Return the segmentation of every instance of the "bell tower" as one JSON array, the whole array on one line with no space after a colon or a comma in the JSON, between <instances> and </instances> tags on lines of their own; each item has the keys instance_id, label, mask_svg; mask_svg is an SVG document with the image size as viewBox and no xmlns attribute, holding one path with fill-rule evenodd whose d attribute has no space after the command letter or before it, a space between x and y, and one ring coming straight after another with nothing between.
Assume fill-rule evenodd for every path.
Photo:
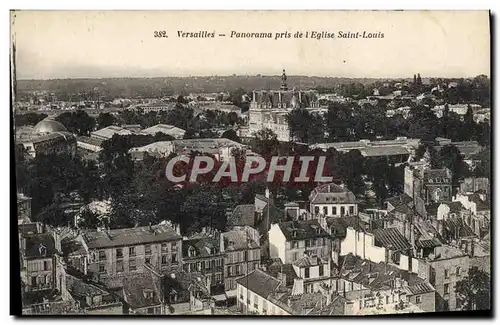
<instances>
[{"instance_id":1,"label":"bell tower","mask_svg":"<svg viewBox=\"0 0 500 325\"><path fill-rule=\"evenodd\" d=\"M281 76L282 81L280 89L283 91L287 91L288 90L287 83L287 77L285 71L285 69L283 69L282 78Z\"/></svg>"}]
</instances>

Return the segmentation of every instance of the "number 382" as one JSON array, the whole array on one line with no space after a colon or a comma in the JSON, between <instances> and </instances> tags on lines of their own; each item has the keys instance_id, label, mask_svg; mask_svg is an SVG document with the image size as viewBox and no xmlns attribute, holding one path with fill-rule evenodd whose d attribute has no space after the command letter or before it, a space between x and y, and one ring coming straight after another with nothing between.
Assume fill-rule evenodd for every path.
<instances>
[{"instance_id":1,"label":"number 382","mask_svg":"<svg viewBox=\"0 0 500 325\"><path fill-rule=\"evenodd\" d=\"M168 37L166 33L167 32L163 30L161 31L154 31L154 37L156 38L160 38L164 37L164 38Z\"/></svg>"}]
</instances>

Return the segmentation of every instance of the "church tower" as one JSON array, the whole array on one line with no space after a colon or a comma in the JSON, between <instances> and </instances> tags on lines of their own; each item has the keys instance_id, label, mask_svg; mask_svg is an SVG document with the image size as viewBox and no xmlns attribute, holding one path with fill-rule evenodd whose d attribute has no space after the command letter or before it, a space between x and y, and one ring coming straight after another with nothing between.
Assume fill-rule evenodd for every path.
<instances>
[{"instance_id":1,"label":"church tower","mask_svg":"<svg viewBox=\"0 0 500 325\"><path fill-rule=\"evenodd\" d=\"M283 91L287 91L288 90L287 83L287 77L285 72L285 68L284 70L283 68L282 81L280 89Z\"/></svg>"}]
</instances>

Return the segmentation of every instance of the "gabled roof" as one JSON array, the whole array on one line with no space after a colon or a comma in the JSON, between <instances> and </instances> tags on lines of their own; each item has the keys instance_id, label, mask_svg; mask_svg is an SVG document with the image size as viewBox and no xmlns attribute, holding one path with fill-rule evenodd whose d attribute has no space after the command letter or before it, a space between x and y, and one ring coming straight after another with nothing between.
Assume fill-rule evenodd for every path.
<instances>
[{"instance_id":1,"label":"gabled roof","mask_svg":"<svg viewBox=\"0 0 500 325\"><path fill-rule=\"evenodd\" d=\"M329 237L329 235L320 225L317 219L302 221L295 221L283 222L278 224L281 230L287 241L296 240L301 240L314 238L318 238Z\"/></svg>"},{"instance_id":2,"label":"gabled roof","mask_svg":"<svg viewBox=\"0 0 500 325\"><path fill-rule=\"evenodd\" d=\"M246 288L260 296L266 299L270 294L274 293L281 283L279 280L259 269L255 269L254 271L247 275L243 277L236 280L236 282Z\"/></svg>"},{"instance_id":3,"label":"gabled roof","mask_svg":"<svg viewBox=\"0 0 500 325\"><path fill-rule=\"evenodd\" d=\"M182 246L182 250L183 258L200 257L207 257L212 256L220 253L220 248L219 241L213 237L202 237L204 238L199 238L183 240ZM189 256L190 247L195 250L196 256Z\"/></svg>"},{"instance_id":4,"label":"gabled roof","mask_svg":"<svg viewBox=\"0 0 500 325\"><path fill-rule=\"evenodd\" d=\"M381 246L394 251L398 251L405 252L411 248L411 244L407 241L405 237L401 234L397 228L380 228L372 231L375 237L375 243L377 246Z\"/></svg>"}]
</instances>

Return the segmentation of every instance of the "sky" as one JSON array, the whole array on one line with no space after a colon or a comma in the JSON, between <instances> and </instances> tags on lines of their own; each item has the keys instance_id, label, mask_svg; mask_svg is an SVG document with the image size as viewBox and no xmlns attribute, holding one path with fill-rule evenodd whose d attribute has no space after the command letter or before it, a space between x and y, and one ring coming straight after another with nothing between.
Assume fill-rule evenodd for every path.
<instances>
[{"instance_id":1,"label":"sky","mask_svg":"<svg viewBox=\"0 0 500 325\"><path fill-rule=\"evenodd\" d=\"M416 72L426 77L473 77L480 74L490 75L490 40L489 13L485 11L16 11L11 16L11 30L16 47L17 79L197 76L218 75L279 75L284 68L289 75L383 78L411 78ZM231 32L272 32L273 39L229 38ZM364 32L378 34L383 33L385 37L368 39L338 38L339 32ZM332 39L293 38L295 32L332 32L336 37ZM177 32L215 32L215 38L179 38ZM274 39L275 33L290 32L291 38ZM165 31L169 38L154 38L154 31Z\"/></svg>"}]
</instances>

